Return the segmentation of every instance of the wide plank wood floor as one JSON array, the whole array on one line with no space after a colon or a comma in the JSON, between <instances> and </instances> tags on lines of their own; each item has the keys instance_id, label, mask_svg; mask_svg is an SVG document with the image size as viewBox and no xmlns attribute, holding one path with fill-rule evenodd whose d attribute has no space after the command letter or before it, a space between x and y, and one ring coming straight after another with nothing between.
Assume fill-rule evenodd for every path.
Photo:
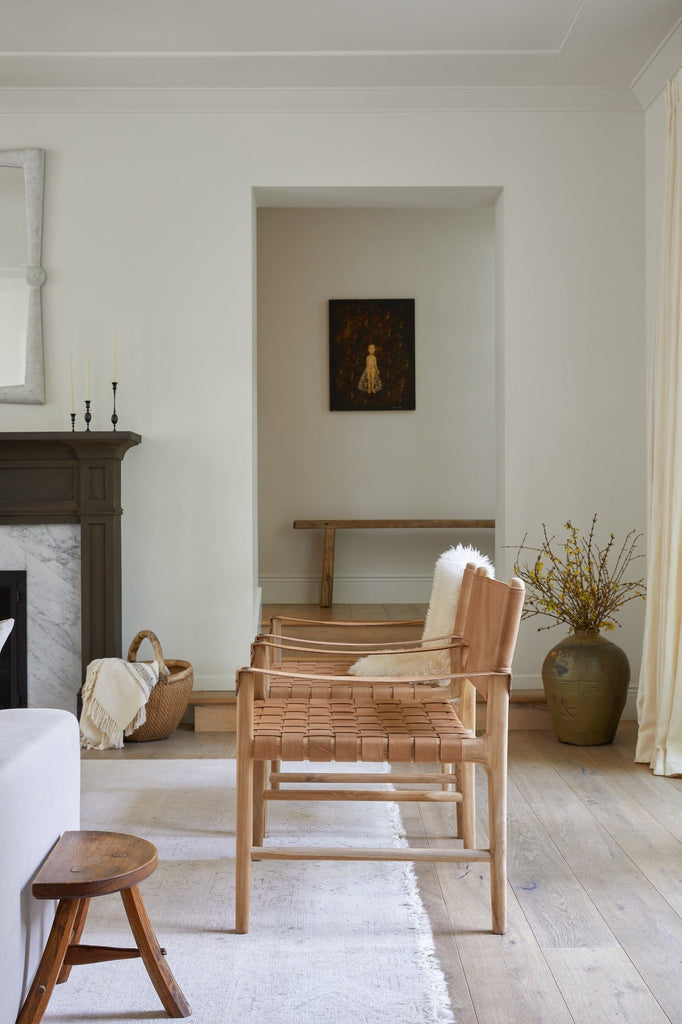
<instances>
[{"instance_id":1,"label":"wide plank wood floor","mask_svg":"<svg viewBox=\"0 0 682 1024\"><path fill-rule=\"evenodd\" d=\"M419 864L415 867L423 900L432 923L436 951L448 981L457 1024L682 1024L682 779L655 778L645 766L633 764L636 724L623 722L613 744L601 747L574 747L558 743L551 730L511 730L509 758L509 930L503 937L489 933L489 896L487 867L478 865ZM84 752L86 757L234 757L235 735L223 733L195 733L183 724L169 740L125 745L124 751ZM401 811L409 842L444 846L453 843L454 807L402 804ZM479 842L486 836L485 780L479 779Z\"/></svg>"},{"instance_id":2,"label":"wide plank wood floor","mask_svg":"<svg viewBox=\"0 0 682 1024\"><path fill-rule=\"evenodd\" d=\"M682 1022L682 780L653 777L646 766L633 764L637 725L622 722L614 744L583 749L558 743L552 731L510 731L509 786L509 930L503 938L486 935L488 873L474 865L455 870L447 865L418 865L421 892L434 928L437 952L447 974L458 1024L526 1022L593 1024ZM428 844L448 845L453 811L434 805L400 807L407 830L416 835L422 828ZM485 782L479 780L479 841L485 837Z\"/></svg>"}]
</instances>

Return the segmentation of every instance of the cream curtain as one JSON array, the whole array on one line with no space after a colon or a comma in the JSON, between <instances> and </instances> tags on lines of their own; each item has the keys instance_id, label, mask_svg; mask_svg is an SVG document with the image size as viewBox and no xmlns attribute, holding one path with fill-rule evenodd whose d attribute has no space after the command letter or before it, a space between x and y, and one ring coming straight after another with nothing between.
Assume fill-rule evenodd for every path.
<instances>
[{"instance_id":1,"label":"cream curtain","mask_svg":"<svg viewBox=\"0 0 682 1024\"><path fill-rule=\"evenodd\" d=\"M647 598L643 656L637 703L639 730L635 760L650 763L655 775L682 775L682 320L682 74L681 70L666 86L668 127L659 293L653 357L649 512L648 517L648 563Z\"/></svg>"}]
</instances>

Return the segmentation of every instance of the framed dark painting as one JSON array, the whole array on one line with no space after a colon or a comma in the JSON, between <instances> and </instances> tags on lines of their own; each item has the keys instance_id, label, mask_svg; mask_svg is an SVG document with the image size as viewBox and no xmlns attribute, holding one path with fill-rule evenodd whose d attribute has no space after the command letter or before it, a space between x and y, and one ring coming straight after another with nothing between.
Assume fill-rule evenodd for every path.
<instances>
[{"instance_id":1,"label":"framed dark painting","mask_svg":"<svg viewBox=\"0 0 682 1024\"><path fill-rule=\"evenodd\" d=\"M330 406L331 411L378 410L415 410L415 299L335 299L329 300Z\"/></svg>"}]
</instances>

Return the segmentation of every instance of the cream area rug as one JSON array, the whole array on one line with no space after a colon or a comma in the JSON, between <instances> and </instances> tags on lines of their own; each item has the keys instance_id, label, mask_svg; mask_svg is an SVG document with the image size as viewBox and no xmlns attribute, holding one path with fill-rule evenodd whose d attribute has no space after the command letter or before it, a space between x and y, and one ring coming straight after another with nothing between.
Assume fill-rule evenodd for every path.
<instances>
[{"instance_id":1,"label":"cream area rug","mask_svg":"<svg viewBox=\"0 0 682 1024\"><path fill-rule=\"evenodd\" d=\"M432 936L410 863L262 862L253 865L251 926L248 935L234 934L235 761L231 760L91 760L83 761L82 828L129 832L151 840L159 850L159 867L140 887L153 927L168 956L168 962L193 1011L190 1021L204 1024L454 1024L445 981L433 951ZM67 983L56 986L43 1021L49 1024L132 1022L168 1019L139 959L75 967ZM404 845L397 804L305 803L287 801L269 805L269 842L292 843L303 829L312 845L336 842L357 846ZM120 897L116 894L93 899L82 942L133 946Z\"/></svg>"}]
</instances>

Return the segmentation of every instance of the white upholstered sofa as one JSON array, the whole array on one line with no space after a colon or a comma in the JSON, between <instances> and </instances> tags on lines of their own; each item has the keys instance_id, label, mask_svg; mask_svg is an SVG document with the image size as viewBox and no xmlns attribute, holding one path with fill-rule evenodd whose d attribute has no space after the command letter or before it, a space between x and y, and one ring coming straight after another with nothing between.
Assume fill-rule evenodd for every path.
<instances>
[{"instance_id":1,"label":"white upholstered sofa","mask_svg":"<svg viewBox=\"0 0 682 1024\"><path fill-rule=\"evenodd\" d=\"M36 901L31 894L32 879L63 830L80 828L80 751L78 722L74 715L66 711L50 709L12 709L0 711L0 909L0 1024L13 1024L41 956L54 917L55 901Z\"/></svg>"}]
</instances>

